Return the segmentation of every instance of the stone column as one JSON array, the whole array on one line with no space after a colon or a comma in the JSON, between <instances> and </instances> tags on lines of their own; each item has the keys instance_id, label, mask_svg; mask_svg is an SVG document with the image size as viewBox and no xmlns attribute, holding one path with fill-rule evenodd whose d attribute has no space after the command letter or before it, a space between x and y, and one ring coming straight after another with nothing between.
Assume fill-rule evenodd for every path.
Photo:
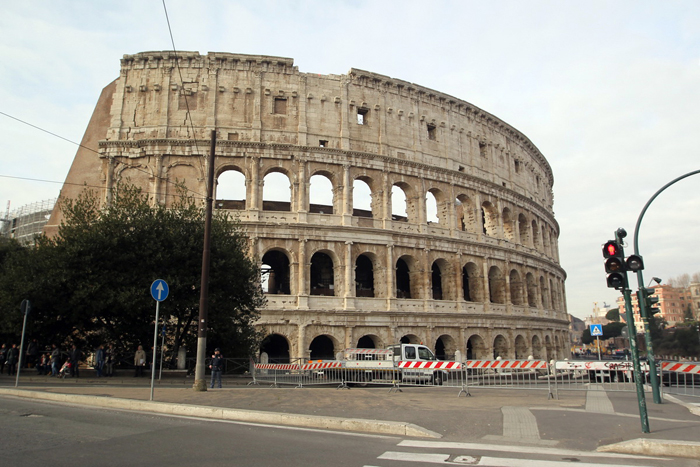
<instances>
[{"instance_id":1,"label":"stone column","mask_svg":"<svg viewBox=\"0 0 700 467\"><path fill-rule=\"evenodd\" d=\"M396 306L395 302L396 298L396 293L394 285L396 267L395 267L393 254L394 244L386 244L386 295L387 299L386 310L395 310Z\"/></svg>"},{"instance_id":2,"label":"stone column","mask_svg":"<svg viewBox=\"0 0 700 467\"><path fill-rule=\"evenodd\" d=\"M348 226L352 224L353 207L352 197L353 187L350 175L350 164L343 164L343 172L342 181L343 185L339 187L341 194L341 199L339 213L342 217L342 225L346 225Z\"/></svg>"},{"instance_id":3,"label":"stone column","mask_svg":"<svg viewBox=\"0 0 700 467\"><path fill-rule=\"evenodd\" d=\"M297 286L298 306L301 309L308 309L308 297L307 282L308 284L307 275L308 267L306 257L306 247L307 239L299 239L298 254L297 276L298 280Z\"/></svg>"},{"instance_id":4,"label":"stone column","mask_svg":"<svg viewBox=\"0 0 700 467\"><path fill-rule=\"evenodd\" d=\"M344 291L343 295L345 300L345 309L354 309L354 301L353 297L355 296L354 289L353 271L352 254L352 249L353 241L346 241L345 258L344 283Z\"/></svg>"}]
</instances>

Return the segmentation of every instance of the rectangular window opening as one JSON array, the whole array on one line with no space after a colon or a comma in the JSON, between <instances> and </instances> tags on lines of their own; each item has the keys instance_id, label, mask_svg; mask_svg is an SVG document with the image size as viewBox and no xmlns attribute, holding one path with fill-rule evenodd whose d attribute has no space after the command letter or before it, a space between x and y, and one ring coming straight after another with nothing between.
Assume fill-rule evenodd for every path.
<instances>
[{"instance_id":1,"label":"rectangular window opening","mask_svg":"<svg viewBox=\"0 0 700 467\"><path fill-rule=\"evenodd\" d=\"M436 126L432 124L427 124L428 138L430 140L436 140Z\"/></svg>"},{"instance_id":2,"label":"rectangular window opening","mask_svg":"<svg viewBox=\"0 0 700 467\"><path fill-rule=\"evenodd\" d=\"M326 140L319 140L319 147L327 147L328 145L328 141Z\"/></svg>"},{"instance_id":3,"label":"rectangular window opening","mask_svg":"<svg viewBox=\"0 0 700 467\"><path fill-rule=\"evenodd\" d=\"M357 123L360 125L364 125L367 123L368 109L364 109L360 108L357 111Z\"/></svg>"},{"instance_id":4,"label":"rectangular window opening","mask_svg":"<svg viewBox=\"0 0 700 467\"><path fill-rule=\"evenodd\" d=\"M287 102L286 98L278 98L278 97L274 99L274 104L273 113L276 114L280 114L285 115L287 112Z\"/></svg>"}]
</instances>

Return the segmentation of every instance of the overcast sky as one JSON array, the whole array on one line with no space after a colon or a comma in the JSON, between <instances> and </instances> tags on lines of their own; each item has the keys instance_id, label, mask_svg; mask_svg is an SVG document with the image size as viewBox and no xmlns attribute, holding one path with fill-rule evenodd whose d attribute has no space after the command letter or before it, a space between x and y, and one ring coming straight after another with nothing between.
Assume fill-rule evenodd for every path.
<instances>
[{"instance_id":1,"label":"overcast sky","mask_svg":"<svg viewBox=\"0 0 700 467\"><path fill-rule=\"evenodd\" d=\"M694 1L380 1L199 1L165 0L177 50L210 51L292 57L302 73L342 74L354 67L413 82L465 100L501 118L528 136L552 165L554 176L555 215L561 229L559 241L561 264L567 272L568 311L581 318L590 315L594 302L612 304L620 293L606 288L601 248L620 225L628 230L629 252L637 216L649 198L666 183L687 172L700 169L700 2ZM0 112L79 143L102 88L118 77L122 55L172 48L162 0L79 1L3 2L0 6ZM13 209L57 196L75 154L77 146L0 114L0 206L3 215L9 200ZM668 278L700 271L700 196L700 175L683 180L666 191L650 206L640 229L639 246L646 263L645 277Z\"/></svg>"}]
</instances>

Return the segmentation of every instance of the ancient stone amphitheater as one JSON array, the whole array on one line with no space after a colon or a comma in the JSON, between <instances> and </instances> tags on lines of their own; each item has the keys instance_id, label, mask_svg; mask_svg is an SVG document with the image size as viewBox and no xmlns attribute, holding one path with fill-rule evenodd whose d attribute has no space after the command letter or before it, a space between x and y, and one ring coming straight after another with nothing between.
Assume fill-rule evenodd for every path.
<instances>
[{"instance_id":1,"label":"ancient stone amphitheater","mask_svg":"<svg viewBox=\"0 0 700 467\"><path fill-rule=\"evenodd\" d=\"M123 56L120 76L103 90L61 195L75 196L83 183L102 187L106 197L118 181L128 178L167 204L172 200L174 181L181 180L195 193L206 194L206 158L211 130L217 130L216 172L216 207L238 215L249 236L251 251L260 261L267 305L258 324L267 336L260 347L272 360L332 358L342 347L381 347L401 341L427 344L442 358L557 358L568 353L568 326L564 287L565 273L558 263L558 226L553 214L552 169L530 139L497 117L459 99L422 86L354 68L345 75L301 74L289 58L221 53L147 52ZM51 232L61 219L55 211L46 230Z\"/></svg>"}]
</instances>

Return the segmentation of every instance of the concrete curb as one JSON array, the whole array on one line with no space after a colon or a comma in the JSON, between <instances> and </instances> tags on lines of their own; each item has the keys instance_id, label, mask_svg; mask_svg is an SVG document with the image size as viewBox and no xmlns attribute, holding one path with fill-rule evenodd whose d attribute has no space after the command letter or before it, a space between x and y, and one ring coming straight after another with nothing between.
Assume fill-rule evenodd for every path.
<instances>
[{"instance_id":1,"label":"concrete curb","mask_svg":"<svg viewBox=\"0 0 700 467\"><path fill-rule=\"evenodd\" d=\"M694 406L668 394L664 394L663 397L668 400L672 402L682 406L688 409L691 414L698 416L700 416L700 407Z\"/></svg>"},{"instance_id":2,"label":"concrete curb","mask_svg":"<svg viewBox=\"0 0 700 467\"><path fill-rule=\"evenodd\" d=\"M645 439L639 438L623 442L602 446L597 449L598 452L611 452L623 454L632 454L661 457L680 457L694 459L700 459L700 442L668 440Z\"/></svg>"},{"instance_id":3,"label":"concrete curb","mask_svg":"<svg viewBox=\"0 0 700 467\"><path fill-rule=\"evenodd\" d=\"M84 395L63 394L17 389L8 389L0 388L0 394L25 398L93 406L98 407L175 415L257 423L272 424L300 427L337 430L427 438L442 438L441 434L410 423L377 420L355 419L269 412L182 404Z\"/></svg>"}]
</instances>

